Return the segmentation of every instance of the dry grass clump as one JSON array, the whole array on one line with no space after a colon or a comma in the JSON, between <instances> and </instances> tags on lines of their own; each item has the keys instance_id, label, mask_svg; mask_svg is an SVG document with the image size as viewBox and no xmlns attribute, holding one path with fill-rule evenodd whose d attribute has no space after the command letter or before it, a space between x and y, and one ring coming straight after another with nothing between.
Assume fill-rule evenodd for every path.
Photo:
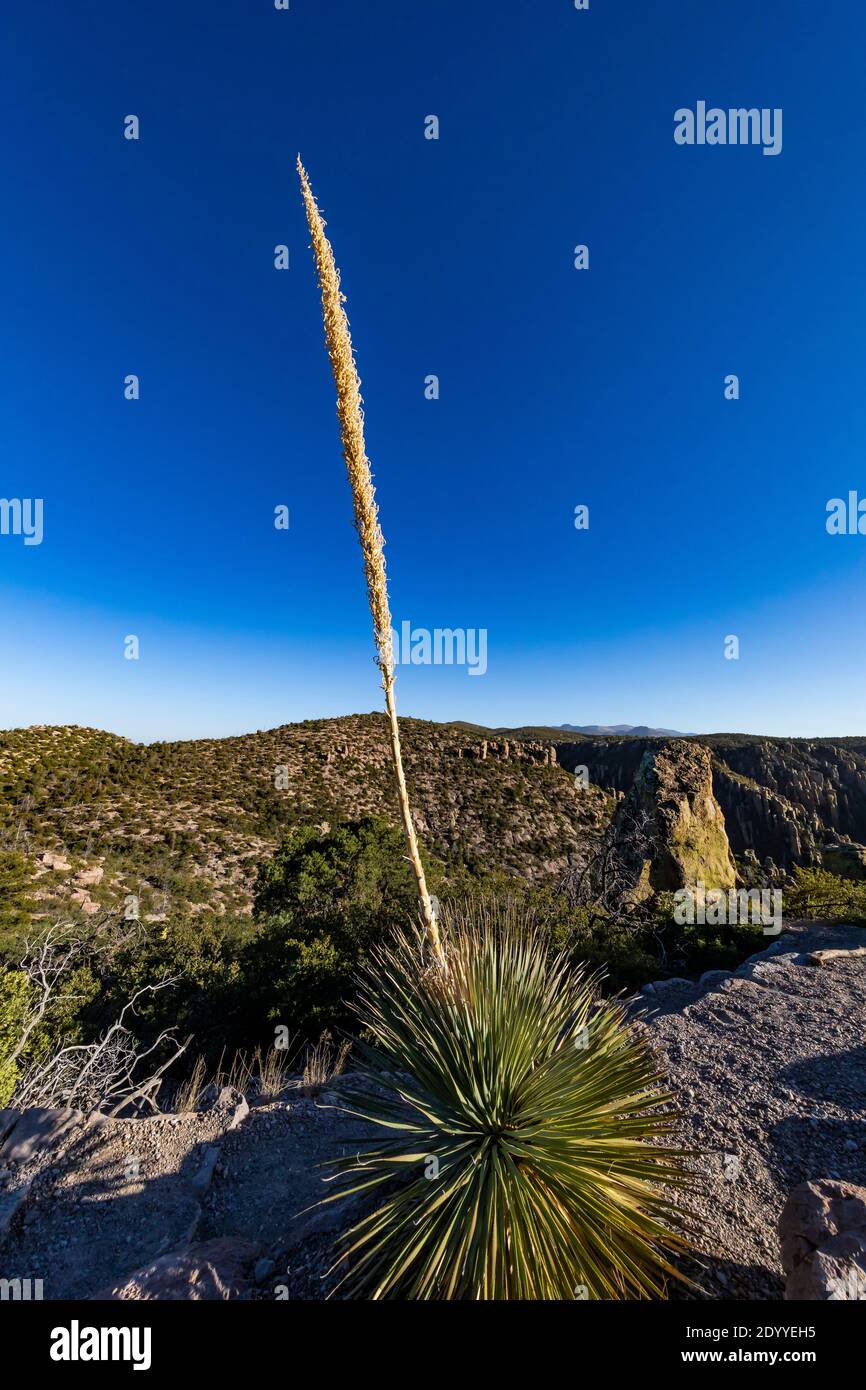
<instances>
[{"instance_id":1,"label":"dry grass clump","mask_svg":"<svg viewBox=\"0 0 866 1390\"><path fill-rule=\"evenodd\" d=\"M203 1057L199 1055L190 1074L179 1086L173 1095L172 1108L175 1113L191 1113L200 1109L203 1095L206 1088L206 1065Z\"/></svg>"},{"instance_id":2,"label":"dry grass clump","mask_svg":"<svg viewBox=\"0 0 866 1390\"><path fill-rule=\"evenodd\" d=\"M285 1049L270 1048L267 1052L258 1047L251 1053L236 1051L226 1067L224 1053L211 1080L206 1081L207 1071L204 1058L200 1056L187 1079L178 1087L173 1099L173 1110L178 1114L204 1109L210 1097L215 1097L225 1086L234 1089L244 1095L254 1095L261 1101L275 1100L290 1087L292 1072L291 1066L295 1054Z\"/></svg>"},{"instance_id":3,"label":"dry grass clump","mask_svg":"<svg viewBox=\"0 0 866 1390\"><path fill-rule=\"evenodd\" d=\"M258 1048L253 1056L253 1067L255 1083L258 1095L263 1100L275 1100L288 1088L293 1057L286 1050L272 1048L264 1053Z\"/></svg>"},{"instance_id":4,"label":"dry grass clump","mask_svg":"<svg viewBox=\"0 0 866 1390\"><path fill-rule=\"evenodd\" d=\"M343 1073L351 1045L348 1040L344 1040L335 1048L331 1033L326 1030L321 1036L316 1046L308 1050L304 1068L302 1087L304 1095L308 1097L317 1095L335 1078Z\"/></svg>"}]
</instances>

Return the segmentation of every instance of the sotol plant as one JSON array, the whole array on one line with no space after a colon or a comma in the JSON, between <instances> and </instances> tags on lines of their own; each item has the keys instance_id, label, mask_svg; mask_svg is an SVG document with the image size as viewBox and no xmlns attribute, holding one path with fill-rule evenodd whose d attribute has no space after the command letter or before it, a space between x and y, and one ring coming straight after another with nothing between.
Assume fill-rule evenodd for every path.
<instances>
[{"instance_id":1,"label":"sotol plant","mask_svg":"<svg viewBox=\"0 0 866 1390\"><path fill-rule=\"evenodd\" d=\"M375 950L361 979L357 1014L365 1039L357 1048L368 1085L354 1099L354 1113L380 1126L388 1137L333 1165L345 1177L331 1201L352 1193L381 1196L380 1203L347 1234L341 1258L350 1290L377 1298L566 1299L662 1296L682 1222L668 1191L686 1183L679 1151L663 1142L675 1120L646 1048L626 1026L621 1008L598 1000L593 982L550 953L547 940L518 914L474 912L447 918L441 939L418 852L401 760L382 534L365 446L360 388L334 257L305 170L297 161L321 288L326 340L334 373L344 456L351 484L386 704L400 809L433 961L423 962L416 932L405 930Z\"/></svg>"},{"instance_id":2,"label":"sotol plant","mask_svg":"<svg viewBox=\"0 0 866 1390\"><path fill-rule=\"evenodd\" d=\"M388 1137L337 1163L339 1195L381 1193L382 1201L346 1234L341 1255L348 1290L375 1298L544 1299L663 1297L668 1276L676 1275L669 1254L684 1244L681 1213L659 1185L684 1186L680 1151L663 1142L677 1116L658 1108L668 1101L646 1046L625 1027L621 1007L597 999L593 981L549 953L545 939L519 912L481 911L443 920L449 971L418 970L417 944L409 932L380 947L367 968L358 1003L359 1022L373 1041L359 1044L368 1086L350 1098L357 1114L382 1126Z\"/></svg>"},{"instance_id":3,"label":"sotol plant","mask_svg":"<svg viewBox=\"0 0 866 1390\"><path fill-rule=\"evenodd\" d=\"M391 617L387 589L384 547L370 465L366 452L362 398L339 274L321 215L299 156L298 168L320 285L326 342L334 376L343 452L353 496L355 520L362 550L378 660L384 692L399 805L408 847L408 855L415 876L422 918L437 960L443 965L444 958L438 929L417 844L403 768L396 705Z\"/></svg>"}]
</instances>

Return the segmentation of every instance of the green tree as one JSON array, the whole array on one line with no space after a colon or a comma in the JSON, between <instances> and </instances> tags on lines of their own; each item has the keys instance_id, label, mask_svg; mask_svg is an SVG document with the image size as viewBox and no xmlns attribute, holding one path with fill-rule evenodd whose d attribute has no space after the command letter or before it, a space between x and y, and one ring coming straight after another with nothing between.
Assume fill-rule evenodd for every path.
<instances>
[{"instance_id":1,"label":"green tree","mask_svg":"<svg viewBox=\"0 0 866 1390\"><path fill-rule=\"evenodd\" d=\"M346 1000L352 998L354 974L367 958L370 949L394 929L417 919L417 890L400 832L379 818L371 817L341 825L326 832L308 827L295 831L259 873L253 908L261 930L246 948L241 971L251 985L248 1003L262 1015L311 1037L325 1027L339 1027L347 1022ZM442 886L441 868L425 857L424 866L433 891Z\"/></svg>"},{"instance_id":2,"label":"green tree","mask_svg":"<svg viewBox=\"0 0 866 1390\"><path fill-rule=\"evenodd\" d=\"M136 1007L136 1034L148 1042L165 1029L175 1027L180 1035L195 1034L200 1052L216 1060L225 1048L245 1046L252 1040L237 1031L237 1017L246 1010L245 999L249 986L241 971L240 957L245 942L256 932L249 920L205 913L190 917L183 916L160 925L143 940L135 940L114 959L96 1010L91 1011L92 1021L102 1027L119 1013L124 1004L143 987L168 980L175 982L167 989L144 996Z\"/></svg>"},{"instance_id":3,"label":"green tree","mask_svg":"<svg viewBox=\"0 0 866 1390\"><path fill-rule=\"evenodd\" d=\"M30 885L30 873L26 858L20 852L9 850L0 850L0 953L6 955L14 953L30 925L31 917L31 907L27 896Z\"/></svg>"},{"instance_id":4,"label":"green tree","mask_svg":"<svg viewBox=\"0 0 866 1390\"><path fill-rule=\"evenodd\" d=\"M866 883L852 881L820 868L805 868L797 866L794 870L792 880L784 891L785 914L791 917L833 920L845 919L853 923L863 923L866 919Z\"/></svg>"},{"instance_id":5,"label":"green tree","mask_svg":"<svg viewBox=\"0 0 866 1390\"><path fill-rule=\"evenodd\" d=\"M20 1041L25 1020L27 1016L31 992L29 982L23 972L0 968L0 1109L8 1104L14 1091L18 1076L17 1062L11 1058Z\"/></svg>"}]
</instances>

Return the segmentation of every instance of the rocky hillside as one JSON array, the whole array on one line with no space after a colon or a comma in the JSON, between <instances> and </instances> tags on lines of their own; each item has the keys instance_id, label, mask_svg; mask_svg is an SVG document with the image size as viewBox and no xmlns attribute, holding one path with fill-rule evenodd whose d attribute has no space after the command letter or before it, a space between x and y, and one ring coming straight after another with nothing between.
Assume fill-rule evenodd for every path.
<instances>
[{"instance_id":1,"label":"rocky hillside","mask_svg":"<svg viewBox=\"0 0 866 1390\"><path fill-rule=\"evenodd\" d=\"M142 745L91 728L36 728L0 733L0 848L22 850L30 865L37 911L72 908L89 916L120 909L134 895L144 920L161 921L178 903L188 912L248 913L256 870L291 826L328 824L372 813L396 823L384 716L372 714L295 724L234 738ZM625 793L657 808L677 782L693 810L700 803L722 813L715 823L736 858L781 875L797 864L839 866L840 853L852 877L866 874L866 739L803 741L720 735L685 740L573 735L558 729L487 730L476 726L401 720L411 801L424 844L448 866L507 872L536 883L557 881L592 855ZM727 845L709 862L703 846L695 845L691 857L705 860L704 880L730 881ZM703 788L704 761L711 770L711 788ZM672 877L657 866L655 887ZM674 769L665 750L679 749ZM672 826L657 826L665 841Z\"/></svg>"},{"instance_id":2,"label":"rocky hillside","mask_svg":"<svg viewBox=\"0 0 866 1390\"><path fill-rule=\"evenodd\" d=\"M172 903L182 902L189 911L247 912L256 869L290 827L377 814L397 824L384 717L373 714L303 723L234 738L146 745L85 728L33 728L0 734L0 828L4 847L22 850L32 863L34 897L45 911L62 901L90 915L121 907L129 894L139 897L144 920L160 920ZM428 849L450 865L501 870L538 881L558 876L590 853L609 821L617 798L597 788L581 789L558 763L552 743L530 739L500 740L449 726L408 719L401 721L408 784L416 822Z\"/></svg>"}]
</instances>

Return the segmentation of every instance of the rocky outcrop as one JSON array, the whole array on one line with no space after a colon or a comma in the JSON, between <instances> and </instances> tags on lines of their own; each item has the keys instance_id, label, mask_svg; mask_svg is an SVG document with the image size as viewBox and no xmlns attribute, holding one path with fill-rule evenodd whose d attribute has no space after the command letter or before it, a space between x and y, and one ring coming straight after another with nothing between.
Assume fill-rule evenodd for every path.
<instances>
[{"instance_id":1,"label":"rocky outcrop","mask_svg":"<svg viewBox=\"0 0 866 1390\"><path fill-rule=\"evenodd\" d=\"M351 752L350 744L347 741L342 743L337 743L321 749L319 752L319 757L329 765L340 759L345 759L349 757Z\"/></svg>"},{"instance_id":2,"label":"rocky outcrop","mask_svg":"<svg viewBox=\"0 0 866 1390\"><path fill-rule=\"evenodd\" d=\"M866 1300L866 1187L846 1182L825 1179L800 1184L789 1195L779 1221L782 1263L787 1276L785 1298L791 1300Z\"/></svg>"},{"instance_id":3,"label":"rocky outcrop","mask_svg":"<svg viewBox=\"0 0 866 1390\"><path fill-rule=\"evenodd\" d=\"M822 865L831 872L841 877L856 881L863 881L866 877L866 846L849 842L837 841L824 846L822 853Z\"/></svg>"},{"instance_id":4,"label":"rocky outcrop","mask_svg":"<svg viewBox=\"0 0 866 1390\"><path fill-rule=\"evenodd\" d=\"M64 873L70 871L72 866L62 854L51 851L44 851L38 855L38 859L44 869L60 873Z\"/></svg>"},{"instance_id":5,"label":"rocky outcrop","mask_svg":"<svg viewBox=\"0 0 866 1390\"><path fill-rule=\"evenodd\" d=\"M456 749L456 757L461 758L470 758L483 761L492 760L506 761L513 760L524 760L551 766L557 766L557 750L555 745L523 740L484 740Z\"/></svg>"},{"instance_id":6,"label":"rocky outcrop","mask_svg":"<svg viewBox=\"0 0 866 1390\"><path fill-rule=\"evenodd\" d=\"M638 898L653 892L691 887L702 881L707 888L728 888L736 885L736 872L721 810L713 793L711 756L704 746L684 740L671 740L644 753L631 789L618 807L612 833L621 840L624 870Z\"/></svg>"}]
</instances>

